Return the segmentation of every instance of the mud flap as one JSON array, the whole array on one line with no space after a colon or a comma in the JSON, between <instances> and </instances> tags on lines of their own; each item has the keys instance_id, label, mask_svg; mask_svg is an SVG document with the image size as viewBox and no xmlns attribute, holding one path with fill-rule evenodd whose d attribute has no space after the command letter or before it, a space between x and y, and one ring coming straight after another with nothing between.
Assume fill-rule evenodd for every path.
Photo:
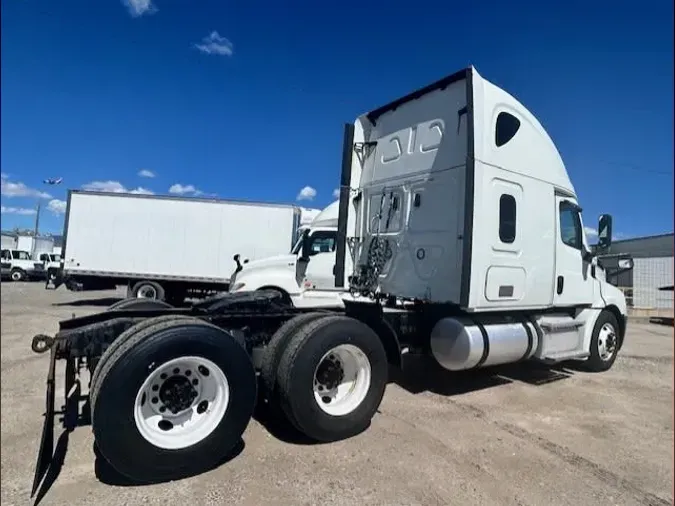
<instances>
[{"instance_id":1,"label":"mud flap","mask_svg":"<svg viewBox=\"0 0 675 506\"><path fill-rule=\"evenodd\" d=\"M34 479L31 493L31 497L34 496L51 463L54 449L54 420L55 414L54 410L55 398L55 375L56 353L56 348L54 345L50 351L50 362L47 380L46 402L45 417L39 450L36 465Z\"/></svg>"},{"instance_id":2,"label":"mud flap","mask_svg":"<svg viewBox=\"0 0 675 506\"><path fill-rule=\"evenodd\" d=\"M62 275L62 272L54 268L50 269L47 269L46 277L45 290L56 290L64 283L64 279Z\"/></svg>"}]
</instances>

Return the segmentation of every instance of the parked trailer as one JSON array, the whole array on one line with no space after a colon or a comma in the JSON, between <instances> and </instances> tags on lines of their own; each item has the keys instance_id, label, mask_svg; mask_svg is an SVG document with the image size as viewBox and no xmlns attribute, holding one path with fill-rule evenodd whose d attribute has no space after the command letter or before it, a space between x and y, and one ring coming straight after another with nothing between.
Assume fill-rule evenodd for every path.
<instances>
[{"instance_id":1,"label":"parked trailer","mask_svg":"<svg viewBox=\"0 0 675 506\"><path fill-rule=\"evenodd\" d=\"M53 450L55 361L65 360L66 421L79 414L84 369L90 373L88 402L95 441L101 456L123 475L140 482L174 479L203 471L217 464L239 441L251 417L257 400L267 400L271 409L313 440L333 441L352 436L366 428L381 402L388 379L388 365L400 366L402 350L432 356L441 367L454 371L529 360L551 363L572 359L581 360L590 371L606 371L612 366L623 343L626 329L626 304L622 293L605 281L604 270L586 244L580 210L573 187L555 146L534 116L512 96L485 80L471 67L362 116L345 128L334 277L335 290L345 291L343 309L294 308L273 291L236 292L202 301L186 309L176 309L154 300L126 300L98 314L62 321L55 337L35 336L32 349L51 353L47 387L46 415L34 481L34 492L50 466ZM599 252L611 245L611 215L599 219ZM304 240L301 258L309 257L312 241Z\"/></svg>"},{"instance_id":2,"label":"parked trailer","mask_svg":"<svg viewBox=\"0 0 675 506\"><path fill-rule=\"evenodd\" d=\"M242 258L251 260L291 251L301 221L302 209L296 206L236 201L80 191L69 191L64 230L62 268L50 268L47 288L56 288L62 284L71 290L90 290L113 289L120 285L127 285L128 296L164 300L178 304L187 296L201 296L228 290L233 255L240 254Z\"/></svg>"}]
</instances>

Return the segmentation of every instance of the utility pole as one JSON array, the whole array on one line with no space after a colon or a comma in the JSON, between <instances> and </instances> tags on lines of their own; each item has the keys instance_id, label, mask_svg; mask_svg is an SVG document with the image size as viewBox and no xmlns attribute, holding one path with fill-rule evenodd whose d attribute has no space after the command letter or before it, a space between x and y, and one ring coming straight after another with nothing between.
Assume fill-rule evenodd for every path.
<instances>
[{"instance_id":1,"label":"utility pole","mask_svg":"<svg viewBox=\"0 0 675 506\"><path fill-rule=\"evenodd\" d=\"M40 204L40 200L38 200L36 212L36 215L34 229L34 233L32 241L31 257L34 258L36 250L39 230Z\"/></svg>"},{"instance_id":2,"label":"utility pole","mask_svg":"<svg viewBox=\"0 0 675 506\"><path fill-rule=\"evenodd\" d=\"M39 226L40 206L40 201L38 201L37 205L37 209L35 222L34 231L34 236L37 237L39 232Z\"/></svg>"}]
</instances>

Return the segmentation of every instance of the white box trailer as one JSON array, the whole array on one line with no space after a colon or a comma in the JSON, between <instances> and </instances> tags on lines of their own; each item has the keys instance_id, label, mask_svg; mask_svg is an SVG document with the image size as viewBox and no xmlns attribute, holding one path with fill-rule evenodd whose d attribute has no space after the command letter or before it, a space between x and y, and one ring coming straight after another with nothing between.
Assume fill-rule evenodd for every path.
<instances>
[{"instance_id":1,"label":"white box trailer","mask_svg":"<svg viewBox=\"0 0 675 506\"><path fill-rule=\"evenodd\" d=\"M65 221L61 268L49 271L48 289L65 283L70 290L113 289L120 285L128 285L128 296L167 299L175 303L185 298L228 289L230 277L236 267L233 257L238 253L244 261L286 253L292 248L301 219L301 209L297 206L237 201L81 191L69 191Z\"/></svg>"}]
</instances>

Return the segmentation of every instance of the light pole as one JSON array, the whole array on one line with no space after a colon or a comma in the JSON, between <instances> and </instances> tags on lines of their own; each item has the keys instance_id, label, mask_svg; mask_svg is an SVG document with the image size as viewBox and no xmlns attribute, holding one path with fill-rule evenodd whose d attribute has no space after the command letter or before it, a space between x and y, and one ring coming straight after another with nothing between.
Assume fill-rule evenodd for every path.
<instances>
[{"instance_id":1,"label":"light pole","mask_svg":"<svg viewBox=\"0 0 675 506\"><path fill-rule=\"evenodd\" d=\"M31 256L34 257L37 245L38 236L39 232L39 222L41 206L41 202L40 197L38 197L35 222L34 227L34 232L32 246ZM60 178L50 178L43 180L43 184L48 185L57 185L61 183L63 178L59 177Z\"/></svg>"},{"instance_id":2,"label":"light pole","mask_svg":"<svg viewBox=\"0 0 675 506\"><path fill-rule=\"evenodd\" d=\"M36 250L37 244L37 239L39 231L39 223L40 207L40 202L39 198L38 198L34 228L34 232L33 236L31 252L31 258L34 258Z\"/></svg>"}]
</instances>

